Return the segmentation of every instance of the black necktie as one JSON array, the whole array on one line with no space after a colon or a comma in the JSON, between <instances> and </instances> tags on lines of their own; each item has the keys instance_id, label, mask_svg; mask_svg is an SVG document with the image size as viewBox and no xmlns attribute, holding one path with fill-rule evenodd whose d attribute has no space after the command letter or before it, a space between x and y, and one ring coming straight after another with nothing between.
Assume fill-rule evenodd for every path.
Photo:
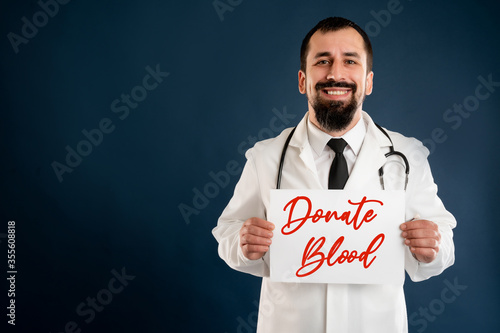
<instances>
[{"instance_id":1,"label":"black necktie","mask_svg":"<svg viewBox=\"0 0 500 333\"><path fill-rule=\"evenodd\" d=\"M347 145L347 142L343 139L331 139L327 144L335 153L335 157L333 161L330 169L328 187L330 189L343 189L347 181L348 177L348 172L347 163L345 158L343 154L344 149Z\"/></svg>"}]
</instances>

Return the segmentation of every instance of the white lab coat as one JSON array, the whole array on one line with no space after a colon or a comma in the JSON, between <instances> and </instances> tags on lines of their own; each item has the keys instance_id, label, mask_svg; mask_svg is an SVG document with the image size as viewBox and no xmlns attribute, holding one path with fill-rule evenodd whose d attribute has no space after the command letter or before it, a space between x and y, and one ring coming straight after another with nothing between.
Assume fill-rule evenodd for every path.
<instances>
[{"instance_id":1,"label":"white lab coat","mask_svg":"<svg viewBox=\"0 0 500 333\"><path fill-rule=\"evenodd\" d=\"M405 299L402 285L375 285L288 283L274 282L269 279L269 252L260 260L250 260L243 256L239 243L239 232L243 222L250 217L266 218L270 197L270 190L275 188L278 167L283 145L291 129L285 129L279 136L258 143L246 153L247 161L232 198L222 214L212 233L219 243L219 255L232 269L262 277L262 285L257 329L257 333L310 333L323 332L356 333L367 332L400 333L408 331ZM437 195L437 187L434 183L427 159L428 151L418 140L388 131L396 149L404 153L410 162L410 176L405 197L406 205L405 209L406 221L411 219L417 214L438 224L442 239L437 258L430 264L419 263L406 248L405 263L406 272L413 281L420 281L439 274L454 263L454 249L452 229L456 224L454 217L446 210ZM363 112L363 117L367 130L364 141L348 180L344 189L381 189L378 170L387 161L385 155L391 142L374 124L369 115ZM324 189L320 183L307 134L307 112L291 139L285 160L281 185L281 189ZM402 189L404 185L404 172L397 162L385 164L385 179L386 189Z\"/></svg>"}]
</instances>

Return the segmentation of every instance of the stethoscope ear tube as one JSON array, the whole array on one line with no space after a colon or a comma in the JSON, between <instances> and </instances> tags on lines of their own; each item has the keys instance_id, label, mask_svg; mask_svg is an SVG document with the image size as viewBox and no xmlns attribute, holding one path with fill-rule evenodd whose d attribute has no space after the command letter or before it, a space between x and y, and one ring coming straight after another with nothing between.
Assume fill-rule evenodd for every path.
<instances>
[{"instance_id":1,"label":"stethoscope ear tube","mask_svg":"<svg viewBox=\"0 0 500 333\"><path fill-rule=\"evenodd\" d=\"M296 127L294 127L288 136L284 145L283 148L281 156L280 161L277 179L276 189L280 189L281 179L282 175L282 171L284 163L284 161L287 149L289 145L289 143L296 129Z\"/></svg>"}]
</instances>

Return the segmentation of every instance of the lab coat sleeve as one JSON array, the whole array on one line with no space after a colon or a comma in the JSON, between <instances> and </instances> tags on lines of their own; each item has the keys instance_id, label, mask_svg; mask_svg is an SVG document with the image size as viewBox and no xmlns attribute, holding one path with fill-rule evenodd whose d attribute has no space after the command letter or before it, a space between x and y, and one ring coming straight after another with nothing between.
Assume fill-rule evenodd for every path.
<instances>
[{"instance_id":1,"label":"lab coat sleeve","mask_svg":"<svg viewBox=\"0 0 500 333\"><path fill-rule=\"evenodd\" d=\"M422 263L415 259L406 245L405 267L408 274L412 281L421 281L440 274L448 267L453 265L455 259L454 252L453 233L452 229L456 226L456 221L452 214L446 210L443 203L437 194L437 186L434 181L427 158L430 152L420 142L414 139L413 142L413 149L406 155L409 157L411 169L410 173L411 177L408 184L406 203L406 221L410 220L418 214L421 219L429 220L437 224L441 237L441 242L438 254L435 260L430 263Z\"/></svg>"},{"instance_id":2,"label":"lab coat sleeve","mask_svg":"<svg viewBox=\"0 0 500 333\"><path fill-rule=\"evenodd\" d=\"M250 260L244 256L239 244L240 242L239 232L244 222L249 218L253 217L266 218L265 208L261 196L261 191L259 181L252 153L254 149L249 149L246 154L247 160L240 179L235 188L233 196L225 209L219 219L217 225L212 232L219 244L218 248L219 256L232 268L239 271L262 277L269 276L269 267L263 258L256 260Z\"/></svg>"}]
</instances>

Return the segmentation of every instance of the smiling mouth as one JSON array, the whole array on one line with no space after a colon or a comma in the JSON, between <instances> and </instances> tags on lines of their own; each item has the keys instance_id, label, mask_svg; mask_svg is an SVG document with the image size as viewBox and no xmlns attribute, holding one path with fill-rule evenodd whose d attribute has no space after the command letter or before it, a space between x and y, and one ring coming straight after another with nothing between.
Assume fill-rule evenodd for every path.
<instances>
[{"instance_id":1,"label":"smiling mouth","mask_svg":"<svg viewBox=\"0 0 500 333\"><path fill-rule=\"evenodd\" d=\"M344 95L350 92L348 91L350 90L324 90L326 94L331 95Z\"/></svg>"}]
</instances>

